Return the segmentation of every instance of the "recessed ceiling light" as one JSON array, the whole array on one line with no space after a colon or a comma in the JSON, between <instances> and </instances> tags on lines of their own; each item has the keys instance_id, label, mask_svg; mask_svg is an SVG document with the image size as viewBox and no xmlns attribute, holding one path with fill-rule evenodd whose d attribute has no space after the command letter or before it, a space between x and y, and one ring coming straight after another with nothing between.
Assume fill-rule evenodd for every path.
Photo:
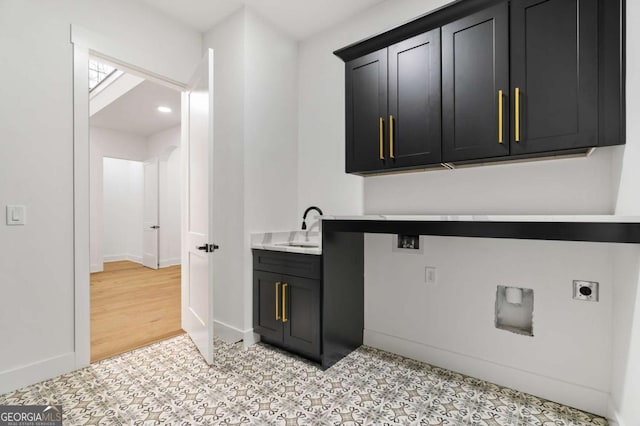
<instances>
[{"instance_id":1,"label":"recessed ceiling light","mask_svg":"<svg viewBox=\"0 0 640 426\"><path fill-rule=\"evenodd\" d=\"M172 109L168 107L164 106L158 106L157 109L160 112L164 113L168 113L172 112Z\"/></svg>"}]
</instances>

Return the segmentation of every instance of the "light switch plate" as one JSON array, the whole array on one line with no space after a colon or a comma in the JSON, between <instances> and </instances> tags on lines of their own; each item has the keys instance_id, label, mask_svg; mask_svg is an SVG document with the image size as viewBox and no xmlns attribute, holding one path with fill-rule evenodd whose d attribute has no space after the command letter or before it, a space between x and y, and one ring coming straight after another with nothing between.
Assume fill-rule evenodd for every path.
<instances>
[{"instance_id":1,"label":"light switch plate","mask_svg":"<svg viewBox=\"0 0 640 426\"><path fill-rule=\"evenodd\" d=\"M26 223L26 210L25 206L9 205L6 208L6 222L8 226L25 225Z\"/></svg>"}]
</instances>

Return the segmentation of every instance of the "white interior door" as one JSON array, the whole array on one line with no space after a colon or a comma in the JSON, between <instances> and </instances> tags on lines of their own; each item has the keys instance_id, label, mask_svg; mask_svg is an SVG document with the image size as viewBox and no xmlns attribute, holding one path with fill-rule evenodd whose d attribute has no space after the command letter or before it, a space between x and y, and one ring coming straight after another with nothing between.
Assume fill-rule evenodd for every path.
<instances>
[{"instance_id":1,"label":"white interior door","mask_svg":"<svg viewBox=\"0 0 640 426\"><path fill-rule=\"evenodd\" d=\"M183 327L209 364L213 364L213 299L214 285L213 262L214 250L218 248L213 241L214 220L212 207L214 202L213 183L214 176L213 161L214 138L213 133L213 51L209 49L183 95L183 120L182 124L185 168L185 193L183 217L182 302L182 319Z\"/></svg>"},{"instance_id":2,"label":"white interior door","mask_svg":"<svg viewBox=\"0 0 640 426\"><path fill-rule=\"evenodd\" d=\"M159 269L159 188L158 184L159 180L159 167L157 158L144 162L144 204L143 213L144 217L143 224L143 265L149 268L155 269Z\"/></svg>"}]
</instances>

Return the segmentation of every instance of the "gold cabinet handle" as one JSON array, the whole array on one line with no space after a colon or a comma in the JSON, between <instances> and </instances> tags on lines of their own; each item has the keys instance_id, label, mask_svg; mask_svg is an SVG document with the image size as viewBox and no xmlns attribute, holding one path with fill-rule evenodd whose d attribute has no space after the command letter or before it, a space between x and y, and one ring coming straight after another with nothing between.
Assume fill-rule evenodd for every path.
<instances>
[{"instance_id":1,"label":"gold cabinet handle","mask_svg":"<svg viewBox=\"0 0 640 426\"><path fill-rule=\"evenodd\" d=\"M395 158L394 151L394 118L391 114L389 117L389 129L390 129L389 133L390 153L390 158L393 159Z\"/></svg>"},{"instance_id":2,"label":"gold cabinet handle","mask_svg":"<svg viewBox=\"0 0 640 426\"><path fill-rule=\"evenodd\" d=\"M503 90L499 90L498 95L498 143L503 144L504 141L503 136Z\"/></svg>"},{"instance_id":3,"label":"gold cabinet handle","mask_svg":"<svg viewBox=\"0 0 640 426\"><path fill-rule=\"evenodd\" d=\"M379 123L379 157L380 161L385 159L384 154L384 119L380 116Z\"/></svg>"},{"instance_id":4,"label":"gold cabinet handle","mask_svg":"<svg viewBox=\"0 0 640 426\"><path fill-rule=\"evenodd\" d=\"M275 320L280 320L279 307L279 291L281 283L276 281L275 286Z\"/></svg>"},{"instance_id":5,"label":"gold cabinet handle","mask_svg":"<svg viewBox=\"0 0 640 426\"><path fill-rule=\"evenodd\" d=\"M515 88L515 140L516 142L520 142L520 90L519 88Z\"/></svg>"},{"instance_id":6,"label":"gold cabinet handle","mask_svg":"<svg viewBox=\"0 0 640 426\"><path fill-rule=\"evenodd\" d=\"M288 285L287 283L284 283L282 287L282 321L287 323L288 319L286 317L286 289Z\"/></svg>"}]
</instances>

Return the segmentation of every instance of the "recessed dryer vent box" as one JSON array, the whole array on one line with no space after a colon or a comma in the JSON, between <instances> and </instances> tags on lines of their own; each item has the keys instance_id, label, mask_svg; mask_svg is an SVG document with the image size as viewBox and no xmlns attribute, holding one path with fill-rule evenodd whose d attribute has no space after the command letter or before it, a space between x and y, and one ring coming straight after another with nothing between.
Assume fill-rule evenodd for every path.
<instances>
[{"instance_id":1,"label":"recessed dryer vent box","mask_svg":"<svg viewBox=\"0 0 640 426\"><path fill-rule=\"evenodd\" d=\"M530 289L516 287L498 286L496 295L495 316L495 324L496 328L527 336L533 336L533 321L534 291Z\"/></svg>"},{"instance_id":2,"label":"recessed dryer vent box","mask_svg":"<svg viewBox=\"0 0 640 426\"><path fill-rule=\"evenodd\" d=\"M418 235L409 235L399 234L397 238L397 248L404 249L409 249L420 250L420 239Z\"/></svg>"},{"instance_id":3,"label":"recessed dryer vent box","mask_svg":"<svg viewBox=\"0 0 640 426\"><path fill-rule=\"evenodd\" d=\"M424 254L424 244L421 244L421 238L419 235L399 234L392 237L392 252L399 253L403 253Z\"/></svg>"}]
</instances>

